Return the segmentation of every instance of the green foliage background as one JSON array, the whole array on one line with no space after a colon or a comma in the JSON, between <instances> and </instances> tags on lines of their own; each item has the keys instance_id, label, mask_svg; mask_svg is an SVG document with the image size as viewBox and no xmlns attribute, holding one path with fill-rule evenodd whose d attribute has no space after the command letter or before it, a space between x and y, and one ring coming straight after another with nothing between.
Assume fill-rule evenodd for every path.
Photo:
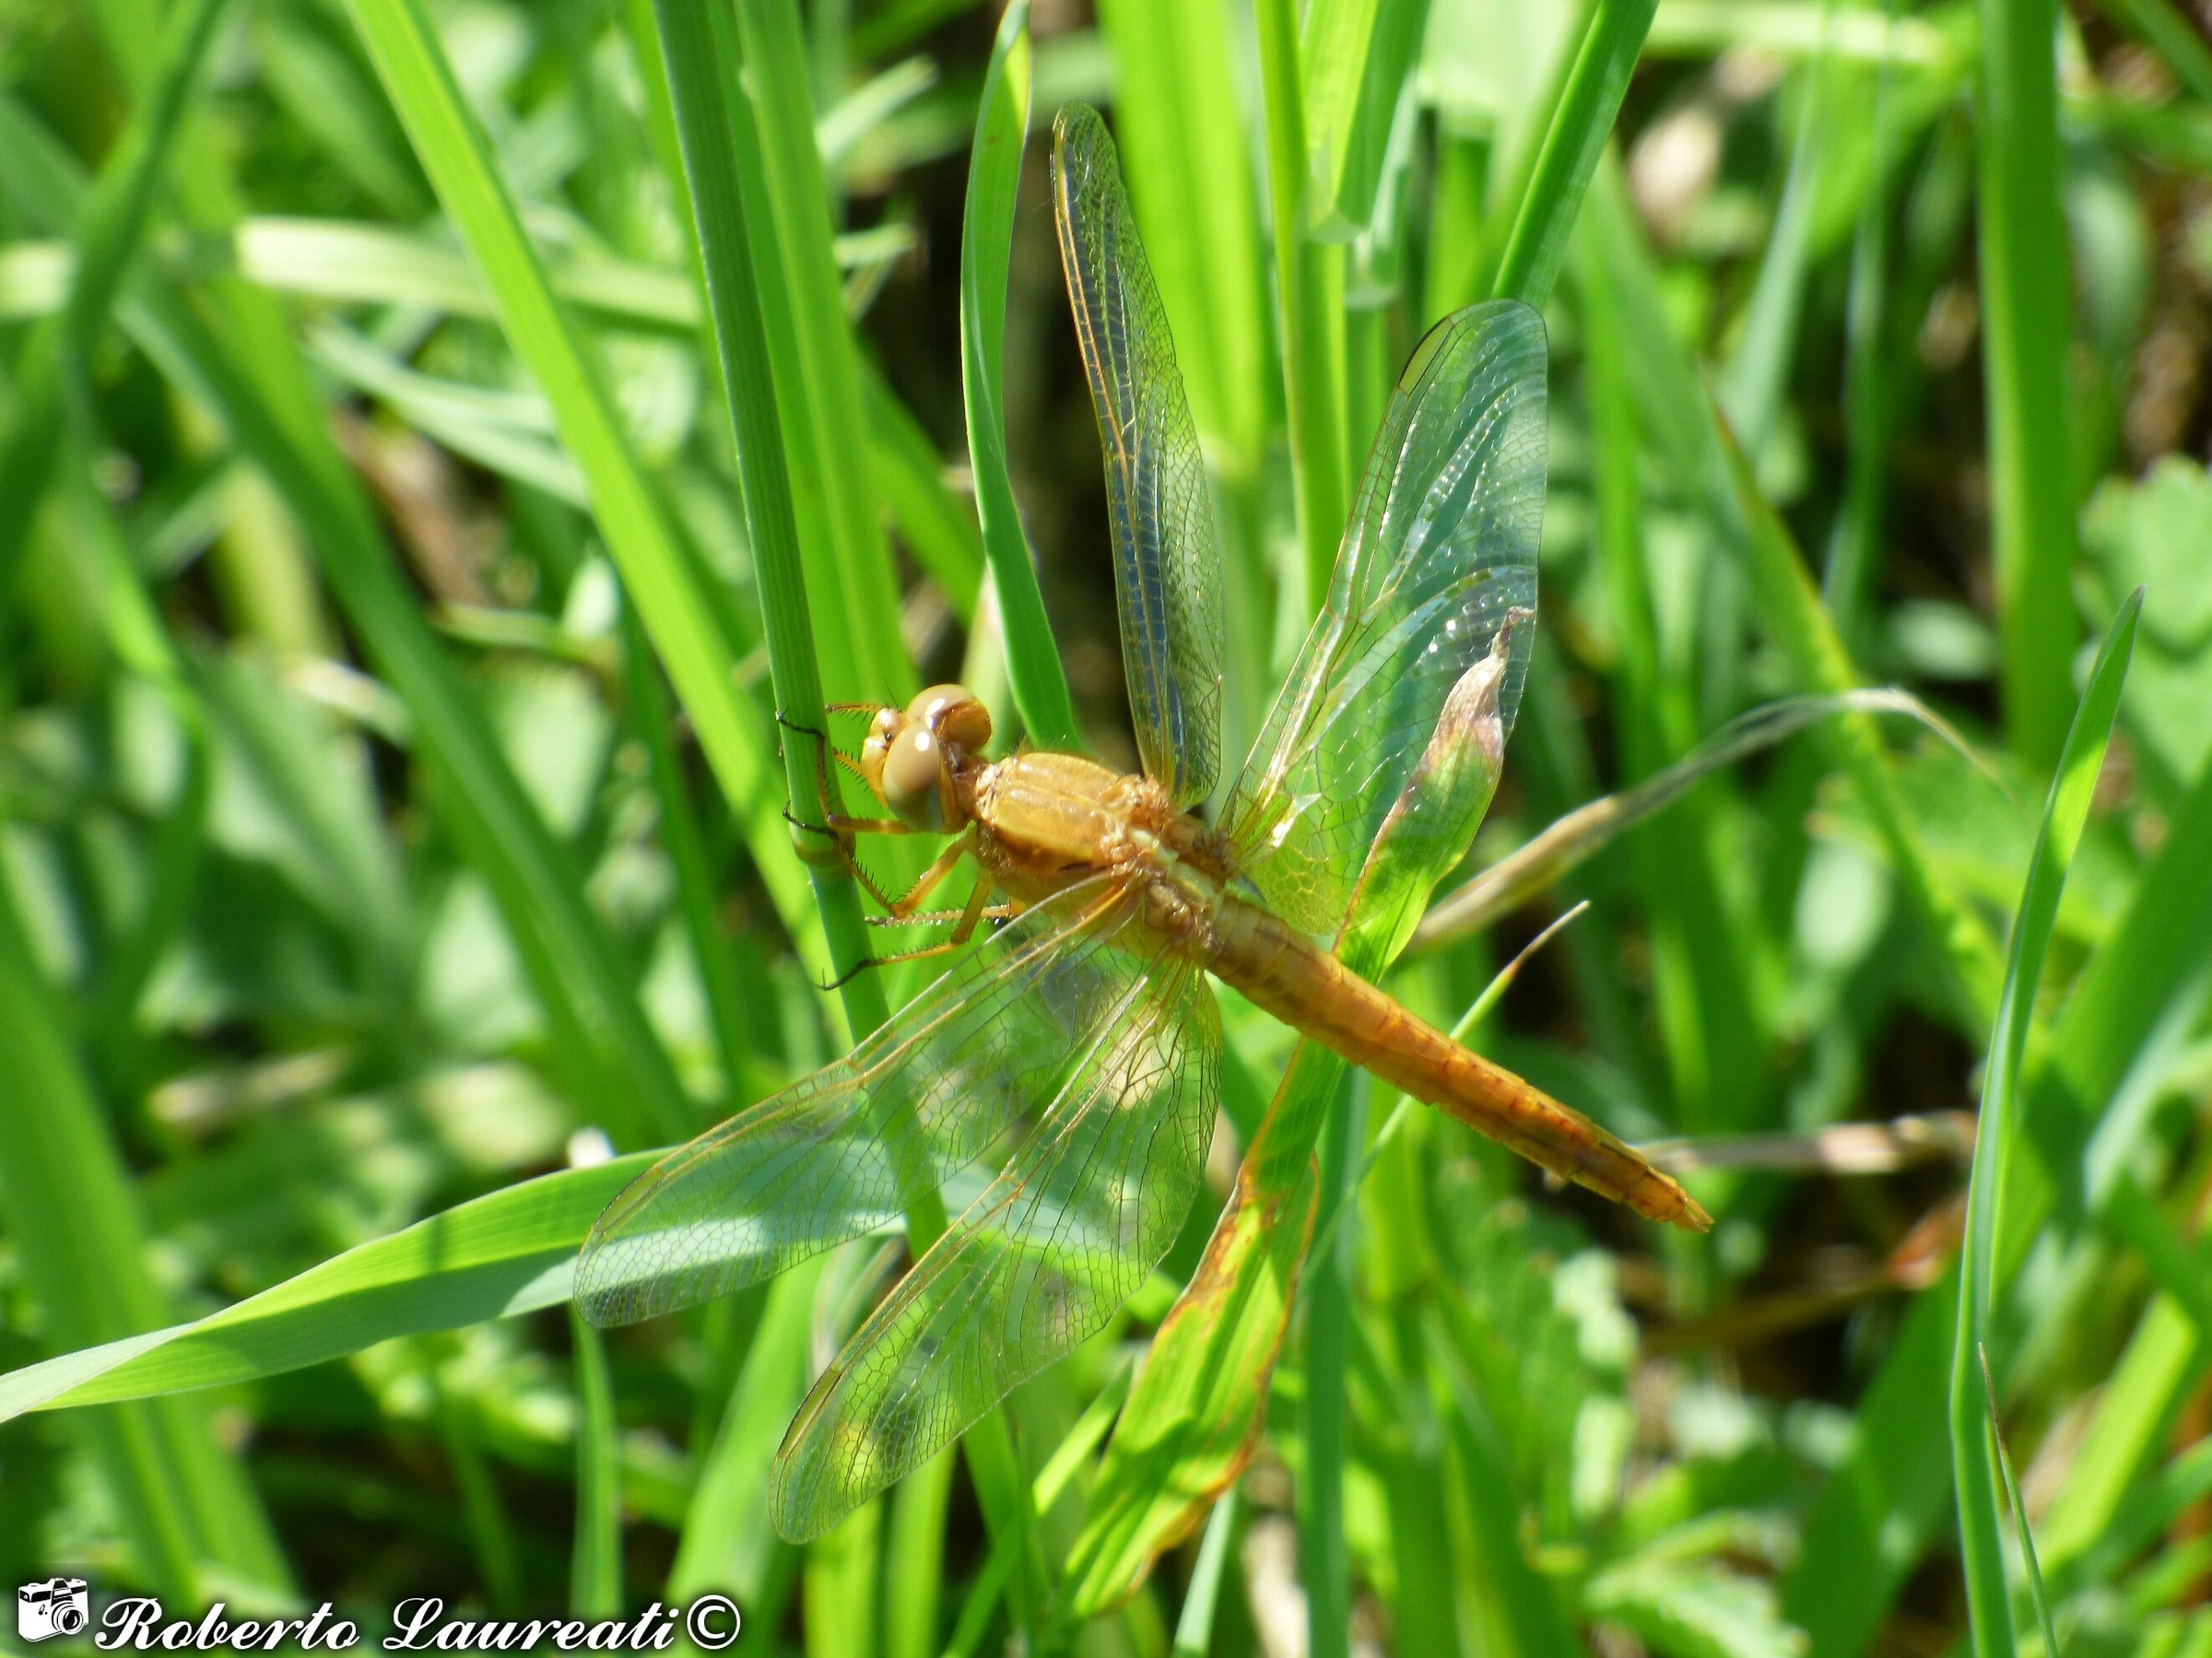
<instances>
[{"instance_id":1,"label":"green foliage background","mask_svg":"<svg viewBox=\"0 0 2212 1658\"><path fill-rule=\"evenodd\" d=\"M2212 45L2186 0L8 0L0 8L0 1570L254 1608L432 1593L488 1613L606 1612L718 1587L739 1597L752 1647L858 1658L1078 1647L1089 1654L1791 1653L2212 1651L2212 1291L2203 1232L2212 1092ZM1391 988L1446 1026L1547 921L1587 900L1472 1040L1626 1135L1667 1141L1719 1225L1689 1241L1560 1193L1438 1116L1290 1067L1290 1034L1230 999L1230 1072L1212 1179L1163 1269L1110 1329L836 1535L800 1551L767 1527L765 1471L794 1404L882 1283L873 1241L699 1313L599 1337L564 1311L576 1242L646 1156L813 1070L924 982L906 968L815 989L869 945L855 887L799 857L784 811L818 812L813 767L773 723L959 676L1020 732L1129 762L1095 431L1059 284L1041 134L1074 97L1108 109L1177 342L1228 557L1228 752L1240 754L1312 611L1392 377L1430 321L1494 293L1544 306L1554 356L1542 635L1503 788L1470 865L1492 864L1571 808L1659 774L1737 714L1775 698L1901 683L1963 733L1981 765L1914 728L1849 712L1696 788L1476 937L1417 939ZM1231 1368L1225 1405L1178 1346L1138 1373L1274 1096L1315 1146L1324 1229L1273 1377ZM1136 1567L1229 1455L1170 1413L1265 1405L1267 1432L1232 1496L1136 1585ZM867 854L887 884L920 867L898 846Z\"/></svg>"}]
</instances>

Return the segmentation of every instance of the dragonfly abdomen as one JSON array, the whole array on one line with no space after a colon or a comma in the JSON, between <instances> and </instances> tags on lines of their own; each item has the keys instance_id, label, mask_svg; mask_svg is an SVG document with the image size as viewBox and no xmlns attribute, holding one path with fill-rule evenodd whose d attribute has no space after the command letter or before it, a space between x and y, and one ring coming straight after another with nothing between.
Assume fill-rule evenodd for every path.
<instances>
[{"instance_id":1,"label":"dragonfly abdomen","mask_svg":"<svg viewBox=\"0 0 2212 1658\"><path fill-rule=\"evenodd\" d=\"M1256 1004L1400 1090L1438 1108L1544 1168L1654 1219L1702 1232L1711 1219L1680 1186L1618 1137L1518 1076L1455 1042L1265 911L1228 895L1215 911L1208 935L1208 969Z\"/></svg>"}]
</instances>

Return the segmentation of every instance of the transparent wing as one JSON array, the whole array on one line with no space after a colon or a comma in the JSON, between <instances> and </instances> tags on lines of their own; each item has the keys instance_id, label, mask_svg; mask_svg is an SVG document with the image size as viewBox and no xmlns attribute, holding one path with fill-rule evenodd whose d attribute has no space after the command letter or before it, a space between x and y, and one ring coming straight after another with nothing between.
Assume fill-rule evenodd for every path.
<instances>
[{"instance_id":1,"label":"transparent wing","mask_svg":"<svg viewBox=\"0 0 2212 1658\"><path fill-rule=\"evenodd\" d=\"M591 1229L577 1265L575 1300L594 1325L629 1323L719 1296L774 1276L836 1243L897 1221L916 1185L938 1186L1054 1097L1071 1053L1095 1042L1122 1016L1129 982L1125 958L1111 947L1131 914L1116 881L1099 876L1040 902L961 957L959 963L849 1054L666 1157L619 1194Z\"/></svg>"},{"instance_id":2,"label":"transparent wing","mask_svg":"<svg viewBox=\"0 0 2212 1658\"><path fill-rule=\"evenodd\" d=\"M1209 796L1218 773L1223 659L1219 561L1205 470L1165 315L1122 181L1115 147L1100 114L1085 104L1070 103L1055 123L1055 206L1066 283L1100 429L1129 700L1139 749L1147 770L1182 808Z\"/></svg>"},{"instance_id":3,"label":"transparent wing","mask_svg":"<svg viewBox=\"0 0 2212 1658\"><path fill-rule=\"evenodd\" d=\"M1422 763L1449 697L1487 658L1513 617L1533 620L1547 458L1545 332L1539 313L1524 302L1490 301L1454 313L1426 335L1398 382L1360 487L1327 597L1234 788L1222 820L1250 875L1276 912L1309 933L1332 933L1343 921L1369 853ZM1517 708L1534 628L1514 628L1486 694L1502 743ZM1401 855L1419 839L1449 839L1456 825L1393 835Z\"/></svg>"},{"instance_id":4,"label":"transparent wing","mask_svg":"<svg viewBox=\"0 0 2212 1658\"><path fill-rule=\"evenodd\" d=\"M1202 975L1182 958L1165 957L1148 970L1133 962L1119 1018L1101 1025L1042 1120L1001 1174L866 1321L802 1406L778 1458L771 1511L778 1530L794 1541L817 1535L965 1430L1011 1389L1094 1335L1146 1278L1172 1242L1194 1196L1218 1100L1221 1036L1218 1012Z\"/></svg>"}]
</instances>

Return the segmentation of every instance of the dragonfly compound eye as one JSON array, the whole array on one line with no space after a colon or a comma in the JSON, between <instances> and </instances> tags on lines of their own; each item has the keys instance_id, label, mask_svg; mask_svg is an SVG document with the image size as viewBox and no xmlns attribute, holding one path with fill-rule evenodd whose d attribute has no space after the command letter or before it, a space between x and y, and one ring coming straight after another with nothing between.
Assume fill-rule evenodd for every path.
<instances>
[{"instance_id":1,"label":"dragonfly compound eye","mask_svg":"<svg viewBox=\"0 0 2212 1658\"><path fill-rule=\"evenodd\" d=\"M913 829L935 831L945 827L942 794L942 750L935 734L924 725L910 724L889 744L884 758L881 779L882 796L894 816Z\"/></svg>"}]
</instances>

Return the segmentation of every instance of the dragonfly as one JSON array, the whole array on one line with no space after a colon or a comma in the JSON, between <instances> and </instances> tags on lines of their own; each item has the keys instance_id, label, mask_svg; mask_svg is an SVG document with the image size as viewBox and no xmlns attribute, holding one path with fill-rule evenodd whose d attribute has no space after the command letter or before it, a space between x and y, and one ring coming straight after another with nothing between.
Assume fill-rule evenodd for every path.
<instances>
[{"instance_id":1,"label":"dragonfly","mask_svg":"<svg viewBox=\"0 0 2212 1658\"><path fill-rule=\"evenodd\" d=\"M947 1445L1013 1389L1102 1328L1163 1258L1195 1199L1220 1098L1223 1033L1208 974L1304 1034L1550 1170L1659 1221L1702 1231L1710 1219L1683 1188L1605 1129L1430 1026L1342 963L1330 946L1405 869L1440 876L1470 844L1518 705L1532 634L1547 459L1545 330L1537 312L1517 300L1477 304L1438 323L1406 362L1372 450L1324 606L1215 821L1198 815L1218 784L1224 673L1221 573L1203 462L1164 314L1102 118L1071 104L1054 125L1054 206L1065 273L1101 433L1125 671L1142 773L1124 774L1079 754L1023 749L992 761L989 711L957 685L876 712L858 757L841 755L887 815L835 821L839 832L949 833L943 853L890 910L908 919L964 860L979 874L954 922L955 965L848 1054L666 1157L618 1196L590 1231L576 1270L580 1310L599 1325L651 1317L761 1281L839 1243L897 1227L912 1194L980 1176L982 1191L873 1309L805 1399L776 1457L771 1519L792 1540L813 1538Z\"/></svg>"}]
</instances>

